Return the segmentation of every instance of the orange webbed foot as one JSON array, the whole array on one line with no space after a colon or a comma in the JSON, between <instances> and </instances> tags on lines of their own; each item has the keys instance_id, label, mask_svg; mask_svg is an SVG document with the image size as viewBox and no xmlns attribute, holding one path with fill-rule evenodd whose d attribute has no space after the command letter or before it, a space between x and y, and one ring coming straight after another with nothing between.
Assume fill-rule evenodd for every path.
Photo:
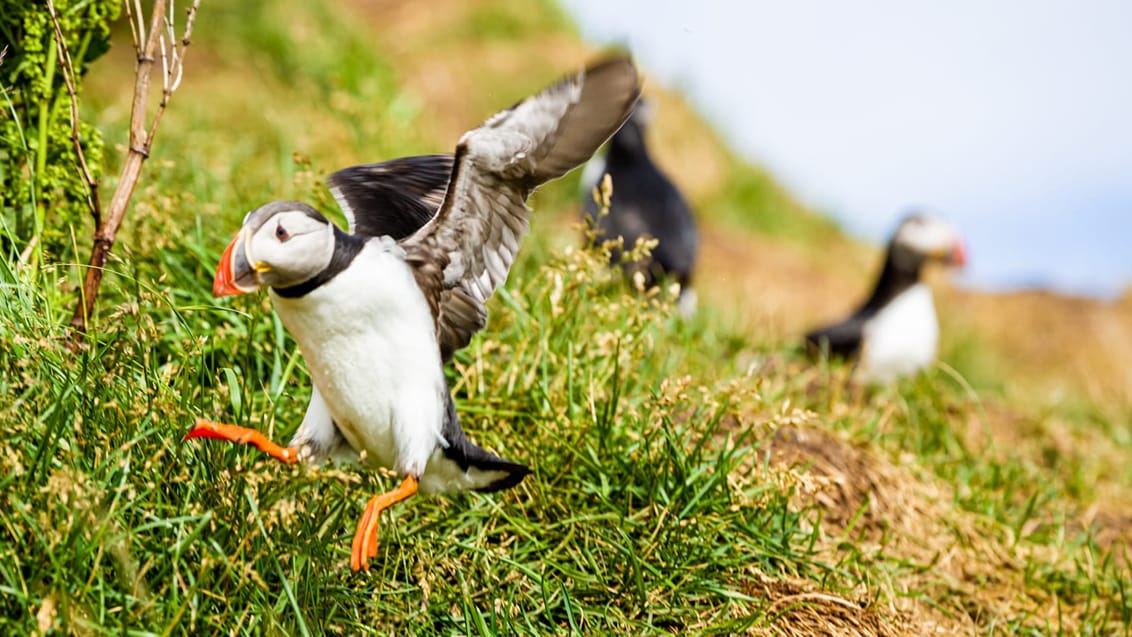
<instances>
[{"instance_id":1,"label":"orange webbed foot","mask_svg":"<svg viewBox=\"0 0 1132 637\"><path fill-rule=\"evenodd\" d=\"M359 522L352 546L350 567L353 571L364 570L368 571L368 560L377 556L379 517L382 512L393 505L408 498L417 493L418 487L418 482L416 478L410 475L405 477L402 483L395 489L389 492L377 495L370 499Z\"/></svg>"},{"instance_id":2,"label":"orange webbed foot","mask_svg":"<svg viewBox=\"0 0 1132 637\"><path fill-rule=\"evenodd\" d=\"M234 443L254 446L276 459L288 464L299 462L298 450L292 447L284 447L270 440L256 430L229 424L219 423L201 418L196 421L193 428L184 436L184 440L199 438L208 438L224 440Z\"/></svg>"}]
</instances>

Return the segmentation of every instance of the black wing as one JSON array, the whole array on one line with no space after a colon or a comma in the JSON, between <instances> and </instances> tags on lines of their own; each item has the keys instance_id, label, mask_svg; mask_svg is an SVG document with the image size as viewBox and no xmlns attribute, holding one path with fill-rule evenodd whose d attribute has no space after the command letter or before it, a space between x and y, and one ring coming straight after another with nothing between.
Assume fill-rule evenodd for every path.
<instances>
[{"instance_id":1,"label":"black wing","mask_svg":"<svg viewBox=\"0 0 1132 637\"><path fill-rule=\"evenodd\" d=\"M354 166L337 171L328 178L327 185L346 217L350 233L374 237L387 235L399 240L414 233L426 224L435 214L443 200L452 171L453 159L451 154L436 154L401 158L379 163Z\"/></svg>"},{"instance_id":2,"label":"black wing","mask_svg":"<svg viewBox=\"0 0 1132 637\"><path fill-rule=\"evenodd\" d=\"M863 333L867 318L859 315L855 315L841 322L827 327L814 330L805 335L806 345L814 355L826 354L836 357L852 357L859 353L863 340Z\"/></svg>"},{"instance_id":3,"label":"black wing","mask_svg":"<svg viewBox=\"0 0 1132 637\"><path fill-rule=\"evenodd\" d=\"M448 445L442 449L445 456L456 463L465 473L473 468L489 474L498 474L493 481L473 487L476 491L493 492L509 488L521 482L523 478L531 472L529 467L506 460L480 447L469 440L460 425L453 400L449 394L447 401L447 411L442 434Z\"/></svg>"}]
</instances>

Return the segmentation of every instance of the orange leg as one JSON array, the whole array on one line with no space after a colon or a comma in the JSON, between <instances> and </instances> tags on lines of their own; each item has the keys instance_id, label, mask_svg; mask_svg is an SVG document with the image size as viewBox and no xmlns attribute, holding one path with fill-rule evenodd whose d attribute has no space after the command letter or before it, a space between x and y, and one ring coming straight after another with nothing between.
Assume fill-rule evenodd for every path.
<instances>
[{"instance_id":1,"label":"orange leg","mask_svg":"<svg viewBox=\"0 0 1132 637\"><path fill-rule=\"evenodd\" d=\"M417 493L418 487L418 482L416 478L410 475L405 477L402 483L392 491L375 496L369 500L357 528L352 547L351 558L351 567L353 571L364 570L368 571L368 559L375 557L377 553L379 517L381 512L395 504L408 498Z\"/></svg>"},{"instance_id":2,"label":"orange leg","mask_svg":"<svg viewBox=\"0 0 1132 637\"><path fill-rule=\"evenodd\" d=\"M192 429L184 436L184 440L196 438L210 438L224 440L239 444L252 445L271 456L287 464L292 464L299 461L298 449L280 446L267 438L259 432L251 429L229 424L218 423L204 419L198 419Z\"/></svg>"}]
</instances>

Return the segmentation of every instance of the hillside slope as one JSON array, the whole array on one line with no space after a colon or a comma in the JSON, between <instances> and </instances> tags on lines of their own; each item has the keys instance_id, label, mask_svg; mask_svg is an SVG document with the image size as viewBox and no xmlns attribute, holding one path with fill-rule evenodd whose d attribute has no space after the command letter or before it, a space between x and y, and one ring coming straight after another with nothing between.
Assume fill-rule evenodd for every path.
<instances>
[{"instance_id":1,"label":"hillside slope","mask_svg":"<svg viewBox=\"0 0 1132 637\"><path fill-rule=\"evenodd\" d=\"M866 294L881 259L880 248L849 238L821 216L799 204L764 171L741 161L680 95L649 79L646 67L646 94L657 103L650 141L660 164L694 202L704 231L698 284L706 305L726 323L748 333L755 342L795 344L807 329L845 314ZM1045 462L1050 444L1066 453L1088 455L1099 440L1114 436L1123 441L1116 457L1130 452L1128 427L1132 408L1132 293L1115 303L1043 292L988 293L952 287L943 271L932 275L944 330L941 359L956 369L1004 419L989 423L1003 446L1023 445L1036 461ZM494 93L475 89L508 84L508 79L555 73L551 60L582 61L594 52L561 26L562 16L546 18L516 2L443 3L441 11L422 11L409 2L350 2L360 20L372 26L405 87L442 117L436 121L437 140L451 139L491 106L477 102ZM1111 476L1123 489L1132 489L1132 473L1106 461L1092 473ZM563 206L562 229L573 220L569 202L555 197L550 204ZM1106 500L1104 506L1132 513L1132 499ZM495 22L497 31L485 37L473 29ZM1018 432L1019 422L1030 423Z\"/></svg>"},{"instance_id":2,"label":"hillside slope","mask_svg":"<svg viewBox=\"0 0 1132 637\"><path fill-rule=\"evenodd\" d=\"M760 169L745 165L680 96L650 79L646 67L646 91L658 104L650 141L661 165L695 202L705 229L702 283L713 306L768 340L797 339L808 327L844 313L864 295L879 260L878 248L845 237L832 225L797 203ZM477 88L506 85L509 77L520 94L531 89L522 78L554 75L564 63L579 63L594 52L561 26L561 15L547 19L512 2L478 3L440 2L436 10L423 11L404 1L347 2L359 18L373 27L387 57L405 86L430 112L429 133L440 147L460 134L467 124L491 109L496 92ZM996 370L988 382L1001 385L1004 377L1036 395L1069 391L1123 410L1132 404L1132 367L1121 363L1132 357L1132 296L1113 303L1041 292L998 294L950 288L943 277L936 277L944 299L940 309L949 327L944 356L974 338L985 351L976 363ZM960 364L959 369L981 379L985 375ZM893 210L894 225L901 211Z\"/></svg>"},{"instance_id":3,"label":"hillside slope","mask_svg":"<svg viewBox=\"0 0 1132 637\"><path fill-rule=\"evenodd\" d=\"M505 288L492 299L490 326L454 362L450 376L468 433L487 447L535 466L536 473L513 491L409 501L384 518L374 573L356 576L347 569L349 542L363 502L390 480L352 467L279 467L251 450L179 440L197 416L231 420L285 440L301 419L310 384L299 353L263 297L213 300L209 283L220 252L247 210L269 199L299 198L334 211L321 177L344 165L449 149L463 130L596 55L549 0L280 2L204 4L181 88L167 113L106 280L98 326L87 349L73 354L60 344L75 279L69 254L36 278L7 262L0 274L0 409L8 443L0 458L0 633L299 634L1118 634L1132 618L1127 547L1132 535L1132 444L1127 427L1128 371L1119 366L1132 307L1032 294L982 295L939 284L948 364L891 388L867 389L847 384L848 368L809 364L795 346L802 329L842 312L865 287L879 254L795 201L766 171L740 161L679 96L646 79L659 114L652 141L661 162L691 197L704 225L702 312L690 322L673 318L668 297L634 295L604 269L602 255L577 249L577 174L536 193L533 231ZM114 140L123 138L133 60L122 40L89 74L84 112ZM1048 345L1018 336L1031 325Z\"/></svg>"}]
</instances>

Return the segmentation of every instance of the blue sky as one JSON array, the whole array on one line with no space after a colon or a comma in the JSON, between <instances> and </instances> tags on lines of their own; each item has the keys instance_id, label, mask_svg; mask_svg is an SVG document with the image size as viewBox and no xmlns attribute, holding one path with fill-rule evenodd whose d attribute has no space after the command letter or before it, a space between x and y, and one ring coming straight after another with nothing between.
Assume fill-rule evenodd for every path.
<instances>
[{"instance_id":1,"label":"blue sky","mask_svg":"<svg viewBox=\"0 0 1132 637\"><path fill-rule=\"evenodd\" d=\"M594 42L628 44L651 77L688 95L740 153L769 168L805 201L839 218L853 233L882 242L905 210L920 205L953 221L967 238L972 263L961 278L969 285L995 289L1039 285L1064 291L1109 296L1132 284L1132 10L1132 2L1121 0L948 0L879 0L863 3L817 1L679 2L639 0L562 0L587 37Z\"/></svg>"}]
</instances>

